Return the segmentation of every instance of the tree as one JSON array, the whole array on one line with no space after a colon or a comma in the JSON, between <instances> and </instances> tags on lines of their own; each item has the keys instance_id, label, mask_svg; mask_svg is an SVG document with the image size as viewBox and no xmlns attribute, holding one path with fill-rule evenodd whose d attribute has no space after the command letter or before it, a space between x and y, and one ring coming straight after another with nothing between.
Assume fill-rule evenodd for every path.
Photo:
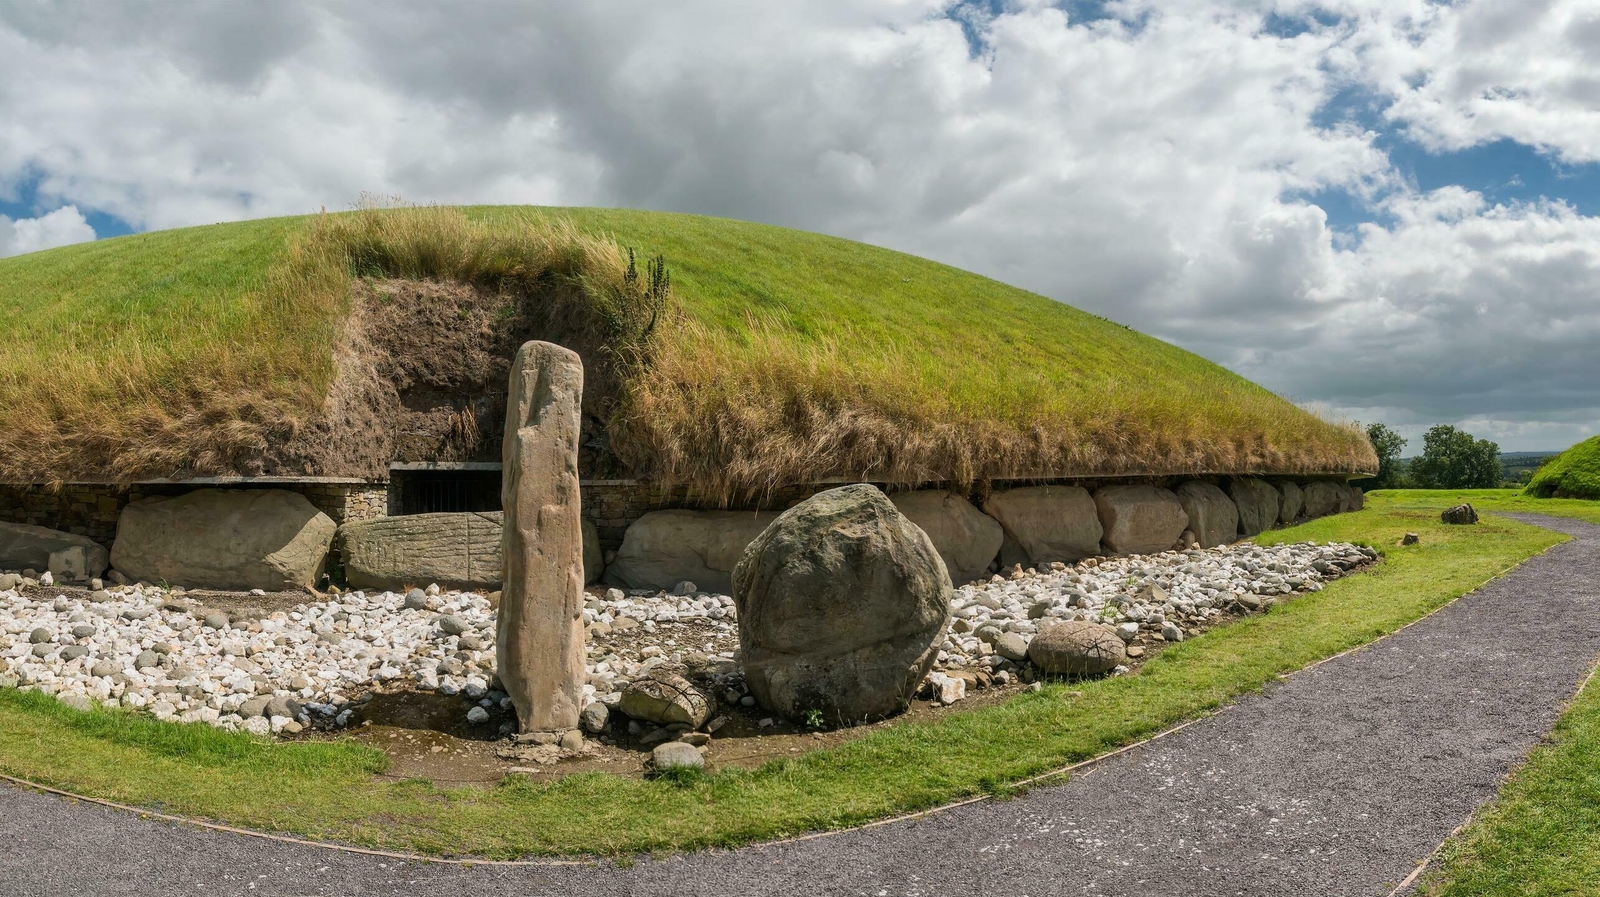
<instances>
[{"instance_id":1,"label":"tree","mask_svg":"<svg viewBox=\"0 0 1600 897\"><path fill-rule=\"evenodd\" d=\"M1430 429L1424 436L1424 449L1422 455L1411 462L1408 473L1412 483L1421 488L1495 488L1501 485L1502 473L1497 443L1477 438L1450 425L1439 425Z\"/></svg>"},{"instance_id":2,"label":"tree","mask_svg":"<svg viewBox=\"0 0 1600 897\"><path fill-rule=\"evenodd\" d=\"M1400 453L1408 442L1397 433L1382 423L1372 423L1366 427L1366 432L1380 463L1377 474L1374 478L1356 481L1356 485L1367 491L1375 489L1396 488L1402 486L1400 470Z\"/></svg>"}]
</instances>

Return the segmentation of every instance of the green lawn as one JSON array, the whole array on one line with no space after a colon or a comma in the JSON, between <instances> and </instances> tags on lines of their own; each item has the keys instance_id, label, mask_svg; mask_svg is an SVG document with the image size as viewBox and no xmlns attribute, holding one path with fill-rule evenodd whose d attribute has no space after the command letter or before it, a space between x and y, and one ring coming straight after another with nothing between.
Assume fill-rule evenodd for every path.
<instances>
[{"instance_id":1,"label":"green lawn","mask_svg":"<svg viewBox=\"0 0 1600 897\"><path fill-rule=\"evenodd\" d=\"M479 207L370 210L343 216L255 221L125 237L0 260L0 306L12 338L0 345L0 478L166 476L187 465L199 473L228 473L316 416L332 383L334 347L350 313L352 273L471 281L488 288L543 292L576 278L593 304L621 288L621 245L667 258L675 311L653 333L652 349L624 372L609 423L611 442L638 475L689 483L728 481L747 488L841 476L876 481L966 481L1006 475L1177 472L1345 473L1374 468L1370 445L1351 427L1335 426L1197 355L1061 303L932 261L833 237L726 219L628 210ZM615 239L576 252L552 221ZM592 351L586 362L608 365L611 354Z\"/></svg>"},{"instance_id":2,"label":"green lawn","mask_svg":"<svg viewBox=\"0 0 1600 897\"><path fill-rule=\"evenodd\" d=\"M1479 527L1448 527L1437 522L1443 503L1408 493L1393 499L1382 493L1371 496L1367 509L1264 535L1265 541L1348 540L1374 545L1386 559L1374 572L1347 578L1265 613L1190 639L1163 652L1135 675L1049 688L996 706L883 730L842 746L746 770L727 770L683 783L635 780L595 773L540 786L516 777L493 789L443 789L424 783L390 783L373 778L383 755L351 744L268 744L198 726L175 726L115 713L78 713L37 695L0 691L0 771L95 796L263 829L391 848L497 857L577 853L611 854L738 843L857 823L974 794L1007 792L1011 783L1095 755L1221 707L1281 675L1393 631L1563 540L1549 531L1491 516ZM1418 546L1395 547L1408 530L1422 535Z\"/></svg>"}]
</instances>

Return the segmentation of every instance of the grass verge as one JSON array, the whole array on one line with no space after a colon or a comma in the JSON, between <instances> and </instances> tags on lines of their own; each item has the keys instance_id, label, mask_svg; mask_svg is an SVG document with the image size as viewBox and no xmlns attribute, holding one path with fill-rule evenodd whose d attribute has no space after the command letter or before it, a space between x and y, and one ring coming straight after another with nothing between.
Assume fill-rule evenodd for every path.
<instances>
[{"instance_id":1,"label":"grass verge","mask_svg":"<svg viewBox=\"0 0 1600 897\"><path fill-rule=\"evenodd\" d=\"M1449 527L1437 522L1443 502L1397 505L1382 493L1371 496L1367 509L1268 534L1263 541L1348 540L1375 545L1387 558L1373 573L1336 581L1323 591L1176 645L1152 660L1137 675L1050 687L1000 705L880 731L852 742L751 770L724 770L684 784L587 773L544 785L514 777L491 789L447 789L420 782L386 783L373 778L382 755L348 743L272 746L200 726L172 726L100 712L78 713L37 695L0 691L0 772L86 794L249 827L427 853L507 857L579 853L609 854L742 843L820 829L841 827L981 793L1007 793L1016 781L1102 753L1221 707L1280 675L1392 632L1563 539L1559 534L1493 516L1477 527ZM1394 547L1407 530L1422 534L1419 546Z\"/></svg>"}]
</instances>

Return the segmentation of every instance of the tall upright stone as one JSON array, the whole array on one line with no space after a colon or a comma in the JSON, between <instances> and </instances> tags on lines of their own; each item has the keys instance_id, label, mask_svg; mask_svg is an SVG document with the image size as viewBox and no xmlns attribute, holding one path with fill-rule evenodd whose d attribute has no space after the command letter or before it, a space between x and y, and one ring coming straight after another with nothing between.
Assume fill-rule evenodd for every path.
<instances>
[{"instance_id":1,"label":"tall upright stone","mask_svg":"<svg viewBox=\"0 0 1600 897\"><path fill-rule=\"evenodd\" d=\"M563 347L536 341L521 346L511 372L503 450L503 537L504 585L498 619L497 664L500 681L514 703L523 732L551 732L578 727L585 673L582 624L584 572L578 465L583 369L579 355Z\"/></svg>"}]
</instances>

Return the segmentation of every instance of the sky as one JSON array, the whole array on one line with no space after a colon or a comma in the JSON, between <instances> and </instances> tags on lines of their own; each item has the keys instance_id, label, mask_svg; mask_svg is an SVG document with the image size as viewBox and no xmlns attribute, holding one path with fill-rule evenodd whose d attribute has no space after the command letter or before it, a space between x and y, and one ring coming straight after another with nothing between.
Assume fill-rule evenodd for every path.
<instances>
[{"instance_id":1,"label":"sky","mask_svg":"<svg viewBox=\"0 0 1600 897\"><path fill-rule=\"evenodd\" d=\"M823 0L696 2L205 2L0 0L0 257L145 230L350 207L364 191L419 202L619 206L711 214L824 232L935 258L1095 312L1200 353L1332 419L1387 422L1413 441L1431 424L1454 423L1511 451L1560 449L1600 430L1600 2L1592 0L1075 0L1063 3Z\"/></svg>"}]
</instances>

